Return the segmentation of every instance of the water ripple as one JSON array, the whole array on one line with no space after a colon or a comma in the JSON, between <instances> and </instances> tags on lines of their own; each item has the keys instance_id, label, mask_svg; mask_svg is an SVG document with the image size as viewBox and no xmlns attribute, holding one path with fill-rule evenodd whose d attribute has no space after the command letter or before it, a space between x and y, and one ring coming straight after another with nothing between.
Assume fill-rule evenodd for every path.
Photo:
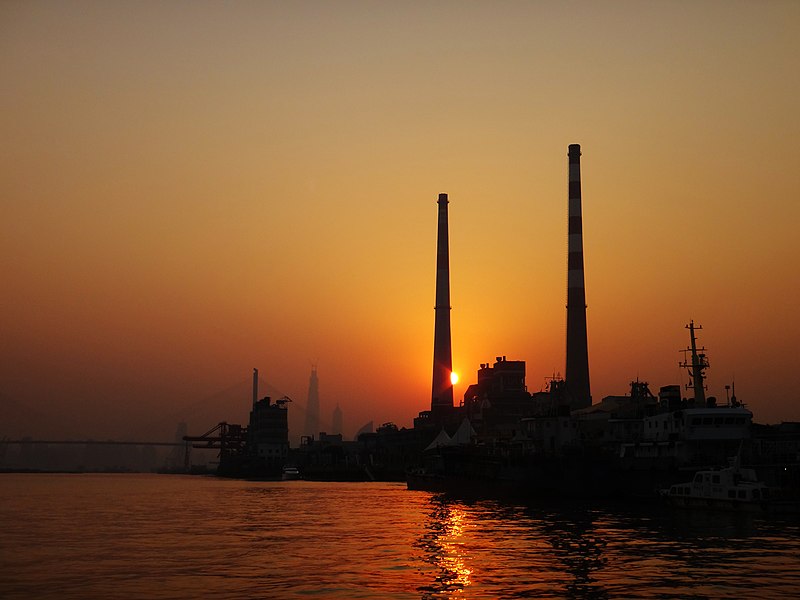
<instances>
[{"instance_id":1,"label":"water ripple","mask_svg":"<svg viewBox=\"0 0 800 600\"><path fill-rule=\"evenodd\" d=\"M800 587L800 528L796 520L766 520L740 515L702 515L636 507L536 506L455 500L439 495L407 491L403 485L370 483L246 482L197 477L129 475L7 475L0 476L0 520L4 534L0 539L0 598L46 598L174 599L207 596L223 599L254 598L421 598L425 599L542 598L778 598L796 596Z\"/></svg>"}]
</instances>

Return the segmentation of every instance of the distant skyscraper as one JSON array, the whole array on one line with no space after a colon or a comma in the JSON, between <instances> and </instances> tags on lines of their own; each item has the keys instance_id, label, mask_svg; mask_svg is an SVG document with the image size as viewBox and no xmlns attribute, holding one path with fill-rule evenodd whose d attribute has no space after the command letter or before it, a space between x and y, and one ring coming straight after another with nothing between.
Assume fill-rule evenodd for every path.
<instances>
[{"instance_id":1,"label":"distant skyscraper","mask_svg":"<svg viewBox=\"0 0 800 600\"><path fill-rule=\"evenodd\" d=\"M318 436L319 432L319 419L320 409L318 385L318 378L315 364L312 368L309 382L308 399L306 410L305 435Z\"/></svg>"},{"instance_id":2,"label":"distant skyscraper","mask_svg":"<svg viewBox=\"0 0 800 600\"><path fill-rule=\"evenodd\" d=\"M342 412L337 402L337 404L332 415L332 435L342 434L343 427L342 423L343 419L342 416Z\"/></svg>"}]
</instances>

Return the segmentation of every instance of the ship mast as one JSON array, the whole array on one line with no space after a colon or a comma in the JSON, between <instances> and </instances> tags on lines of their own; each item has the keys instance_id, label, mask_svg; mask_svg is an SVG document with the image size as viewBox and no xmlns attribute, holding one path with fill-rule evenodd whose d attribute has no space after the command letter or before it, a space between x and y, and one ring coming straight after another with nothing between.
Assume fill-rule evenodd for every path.
<instances>
[{"instance_id":1,"label":"ship mast","mask_svg":"<svg viewBox=\"0 0 800 600\"><path fill-rule=\"evenodd\" d=\"M704 346L698 349L696 340L695 329L702 329L702 326L695 326L692 319L686 327L690 332L691 347L683 350L684 353L691 352L691 364L684 358L684 362L679 364L681 367L689 369L690 379L687 389L694 388L695 405L705 406L706 402L705 391L705 377L704 370L709 367Z\"/></svg>"}]
</instances>

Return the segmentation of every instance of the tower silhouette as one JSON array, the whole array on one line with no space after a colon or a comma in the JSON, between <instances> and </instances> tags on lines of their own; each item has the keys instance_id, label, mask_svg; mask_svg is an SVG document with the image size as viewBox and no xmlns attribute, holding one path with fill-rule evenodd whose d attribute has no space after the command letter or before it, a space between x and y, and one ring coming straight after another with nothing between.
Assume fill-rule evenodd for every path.
<instances>
[{"instance_id":1,"label":"tower silhouette","mask_svg":"<svg viewBox=\"0 0 800 600\"><path fill-rule=\"evenodd\" d=\"M317 436L319 432L319 419L320 409L318 383L316 365L313 364L309 382L308 397L306 410L305 431L305 435L313 436Z\"/></svg>"},{"instance_id":2,"label":"tower silhouette","mask_svg":"<svg viewBox=\"0 0 800 600\"><path fill-rule=\"evenodd\" d=\"M432 392L431 411L436 414L453 408L453 389L451 381L452 363L451 329L450 324L449 255L448 224L448 194L438 194L438 222L436 286L435 321L432 383Z\"/></svg>"},{"instance_id":3,"label":"tower silhouette","mask_svg":"<svg viewBox=\"0 0 800 600\"><path fill-rule=\"evenodd\" d=\"M581 153L579 144L570 144L568 151L568 259L566 371L565 380L571 410L587 407L591 405L589 374L584 270L582 228L582 206L580 160Z\"/></svg>"}]
</instances>

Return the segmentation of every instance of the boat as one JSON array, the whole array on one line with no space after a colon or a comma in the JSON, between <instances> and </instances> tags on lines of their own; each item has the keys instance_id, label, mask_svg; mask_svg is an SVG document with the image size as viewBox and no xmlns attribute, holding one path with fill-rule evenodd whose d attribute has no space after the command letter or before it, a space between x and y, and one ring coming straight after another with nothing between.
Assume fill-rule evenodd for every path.
<instances>
[{"instance_id":1,"label":"boat","mask_svg":"<svg viewBox=\"0 0 800 600\"><path fill-rule=\"evenodd\" d=\"M287 465L282 468L282 480L286 481L293 480L298 480L303 478L298 468L294 466Z\"/></svg>"},{"instance_id":2,"label":"boat","mask_svg":"<svg viewBox=\"0 0 800 600\"><path fill-rule=\"evenodd\" d=\"M749 511L763 511L768 509L770 496L768 486L761 481L757 480L755 470L741 467L739 456L732 459L729 468L702 470L696 472L692 481L674 484L667 489L661 490L661 494L670 505L685 508L698 508L718 510Z\"/></svg>"}]
</instances>

